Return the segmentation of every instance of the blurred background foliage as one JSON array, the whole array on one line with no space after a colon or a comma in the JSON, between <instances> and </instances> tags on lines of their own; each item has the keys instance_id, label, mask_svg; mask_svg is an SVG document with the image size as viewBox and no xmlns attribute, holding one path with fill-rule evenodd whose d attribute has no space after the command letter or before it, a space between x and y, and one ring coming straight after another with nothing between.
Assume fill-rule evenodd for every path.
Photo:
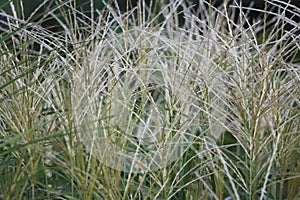
<instances>
[{"instance_id":1,"label":"blurred background foliage","mask_svg":"<svg viewBox=\"0 0 300 200\"><path fill-rule=\"evenodd\" d=\"M84 0L34 0L29 1L27 0L0 0L0 9L2 14L0 14L0 20L7 20L3 13L11 15L17 14L17 17L28 22L39 22L45 28L52 31L57 32L61 31L61 27L56 19L55 19L49 15L51 10L57 16L63 15L62 12L61 5L65 3L65 10L68 10L67 5L71 2L73 6L77 8L81 13L85 13L87 17L91 16L91 12L93 12L93 16L97 18L98 12L106 9L105 4L113 7L117 7L121 12L125 12L137 6L139 1L137 0L111 0L107 1L99 0L93 0L93 2ZM239 2L244 7L252 7L251 11L247 9L248 17L249 21L260 19L262 19L264 15L259 11L255 11L255 9L264 10L268 10L276 13L273 6L272 8L269 3L267 8L265 0L228 0L229 4L227 5L234 5L234 2ZM172 0L155 1L144 0L147 6L152 5L152 8L151 12L155 14L159 12L162 5L167 4ZM185 4L190 6L194 12L193 14L197 15L199 9L205 9L200 7L201 1L199 0L184 0ZM178 18L179 23L182 27L184 23L183 7L179 5L178 10L179 15ZM293 6L300 7L300 0L281 0L281 2L286 2ZM287 12L284 15L288 18L300 22L300 17ZM210 5L219 6L226 0L210 0ZM285 29L289 30L293 27L286 23ZM0 34L3 29L3 23L0 23ZM235 13L235 20L238 20L239 13ZM286 3L282 3L282 10L286 7ZM269 15L268 17L268 21L275 16ZM12 8L16 10L14 14ZM92 5L94 9L90 9Z\"/></svg>"},{"instance_id":2,"label":"blurred background foliage","mask_svg":"<svg viewBox=\"0 0 300 200\"><path fill-rule=\"evenodd\" d=\"M15 17L14 14L20 19L29 23L33 22L38 24L50 31L55 33L64 32L63 27L59 24L58 20L52 17L51 12L57 16L61 16L60 20L64 22L64 17L67 12L71 13L68 7L72 3L72 7L76 7L80 12L86 15L85 20L89 20L91 16L96 18L99 13L108 9L105 4L116 8L122 12L125 12L137 6L139 1L137 0L111 0L107 1L101 0L93 0L93 2L84 0L30 0L32 1L25 0L0 0L0 22L8 20L5 16L6 13ZM240 2L248 14L247 16L249 21L251 22L259 20L263 23L264 13L257 10L265 10L272 11L275 15L268 15L266 20L269 24L268 27L272 28L273 24L269 23L272 17L274 17L278 11L273 8L270 3L267 5L265 0L228 0L229 4L227 5L234 5L234 2ZM295 22L300 22L300 15L296 15L289 12L282 11L288 6L283 2L290 3L290 7L300 7L300 0L281 0L282 4L281 11L288 20L290 19ZM156 1L144 0L147 6L151 5L151 9L152 14L157 14L162 6L169 3L171 0ZM196 15L199 13L199 9L205 9L200 7L202 5L200 0L184 0L185 3L191 7L191 12ZM183 12L184 8L180 5L177 12L178 14L178 21L180 26L183 26L185 18ZM211 0L211 5L218 6L225 2L225 0ZM4 35L3 30L8 30L7 27L3 27L5 23L0 23L0 35ZM295 25L290 25L287 22L284 26L284 30L289 30ZM298 52L296 57L293 58L293 62L299 62L300 58L300 53ZM236 9L235 17L234 21L238 21L239 17L238 9ZM163 21L163 16L159 16L159 21ZM300 35L300 31L299 29L295 35ZM251 6L251 10L245 8ZM92 5L94 9L90 9ZM278 1L274 2L278 4ZM61 6L63 3L65 6ZM15 12L11 9L15 9ZM92 11L93 15L90 15ZM263 33L258 33L259 35Z\"/></svg>"},{"instance_id":3,"label":"blurred background foliage","mask_svg":"<svg viewBox=\"0 0 300 200\"><path fill-rule=\"evenodd\" d=\"M0 0L0 9L2 9L8 14L12 14L10 3L12 2L16 7L16 11L20 18L24 18L26 19L40 6L37 12L33 18L33 20L37 20L41 14L43 14L52 8L53 8L58 4L68 1L64 0L34 0L30 1L26 0ZM245 8L250 6L256 9L264 9L266 0L237 0L237 2L240 2ZM124 12L128 9L130 9L138 5L138 0L115 0L118 4L119 9ZM88 15L91 10L90 7L91 4L90 1L82 0L73 0L74 3L78 9ZM94 0L93 3L95 14L97 13L96 10L101 10L106 7L103 2L107 2L109 4L114 4L109 2L116 2L114 1L110 1ZM199 0L185 0L188 4L192 6L196 9L199 8ZM297 7L300 7L300 0L282 0L282 2L286 2L291 4ZM226 0L211 0L211 4L215 6L221 5ZM146 0L145 1L148 6L151 2L153 3L157 3L156 1ZM166 0L162 1L158 1L162 4L166 4L170 2L170 0ZM256 12L252 11L249 15L253 17L258 15ZM25 15L21 14L23 9ZM294 16L288 16L291 17L296 17ZM230 0L228 1L235 2ZM289 13L286 14L289 15Z\"/></svg>"}]
</instances>

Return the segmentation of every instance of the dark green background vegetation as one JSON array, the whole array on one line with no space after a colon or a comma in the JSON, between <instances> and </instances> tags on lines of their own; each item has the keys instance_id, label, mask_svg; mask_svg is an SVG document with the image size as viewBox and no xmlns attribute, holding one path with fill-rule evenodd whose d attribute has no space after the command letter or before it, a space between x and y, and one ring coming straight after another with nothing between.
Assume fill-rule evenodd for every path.
<instances>
[{"instance_id":1,"label":"dark green background vegetation","mask_svg":"<svg viewBox=\"0 0 300 200\"><path fill-rule=\"evenodd\" d=\"M23 1L24 6L23 4L25 14L25 18L29 17L34 10L42 3L45 1L43 0L32 0L30 1ZM247 6L251 5L255 8L264 9L265 1L263 0L242 0L242 5ZM131 6L132 7L136 6L138 1L136 0L118 0L119 7L121 11L125 11L127 9L127 5ZM74 1L79 9L79 10L84 11L86 13L90 11L90 1L82 0L76 0ZM52 7L55 7L56 3L56 2L60 2L62 1L55 0L51 0L40 9L40 13L42 13ZM0 0L0 8L5 10L6 12L11 14L11 10L9 4L10 1L6 0ZM102 0L94 0L94 8L100 10L104 8L104 3L103 5ZM197 0L187 0L192 6L193 4L195 8L199 7L199 1ZM292 4L298 7L300 7L300 1L298 0L290 0L291 5ZM20 13L21 9L19 0L12 0L13 3L14 1L14 5L19 5L18 11L16 12ZM224 1L222 0L213 0L215 1L210 1L215 5L219 5ZM144 1L148 4L152 1L150 0L149 0ZM171 0L165 0L165 3L169 2ZM288 2L289 0L283 0L283 2Z\"/></svg>"},{"instance_id":2,"label":"dark green background vegetation","mask_svg":"<svg viewBox=\"0 0 300 200\"><path fill-rule=\"evenodd\" d=\"M63 31L62 27L59 24L56 19L55 19L46 13L51 10L57 16L61 16L64 12L58 4L62 5L61 2L72 2L73 7L74 3L79 11L86 14L86 16L91 16L90 14L91 12L90 1L82 0L50 0L45 3L39 10L35 10L45 1L43 0L33 0L29 1L11 0L12 1L4 0L0 0L0 9L7 13L12 15L12 11L10 6L10 2L14 3L18 18L23 19L25 18L28 22L36 22L41 25L45 28L54 32L58 32ZM265 8L265 1L261 0L241 0L244 7L250 6L254 8L263 10L265 9L270 10L274 13L278 12L273 7L269 7ZM134 7L138 5L138 0L118 0L118 9L123 12ZM249 21L259 18L264 18L263 12L253 11L247 11ZM101 10L106 9L104 4L102 0L94 0L94 16L97 16L97 11ZM199 7L199 0L186 0L193 8L195 15ZM300 22L300 17L292 14L286 11L285 16L291 19L296 22ZM290 0L291 5L292 4L297 7L300 7L300 0ZM181 26L184 24L184 15L179 13L179 22ZM212 4L216 6L220 5L224 0L214 0ZM284 25L285 30L289 30L294 27L288 23ZM167 3L171 0L165 0L163 1L154 1L151 3ZM239 18L239 14L240 13L236 12L235 17L236 22ZM6 26L0 22L0 34L3 34L1 26ZM116 7L112 1L105 1L109 4ZM294 60L298 62L300 57L299 53ZM269 15L267 21L269 21L275 15ZM5 17L2 17L0 13L0 20L6 21ZM21 8L20 2L24 2L23 3L24 12ZM146 4L150 4L151 0L145 0ZM179 11L182 11L183 7L178 7ZM299 29L298 32L294 35L299 35L300 31ZM282 0L282 2L288 2L289 0ZM272 24L268 26L272 29ZM287 5L282 4L284 8ZM156 11L151 12L156 12L160 9L156 9ZM32 16L33 11L36 13ZM54 8L59 7L59 10ZM65 8L67 11L68 9L66 6ZM29 16L31 18L28 20Z\"/></svg>"}]
</instances>

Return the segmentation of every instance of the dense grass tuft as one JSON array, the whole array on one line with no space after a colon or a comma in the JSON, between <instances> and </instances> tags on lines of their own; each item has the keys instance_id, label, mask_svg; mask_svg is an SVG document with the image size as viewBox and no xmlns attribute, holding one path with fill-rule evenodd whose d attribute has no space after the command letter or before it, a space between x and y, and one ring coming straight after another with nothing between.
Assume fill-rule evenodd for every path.
<instances>
[{"instance_id":1,"label":"dense grass tuft","mask_svg":"<svg viewBox=\"0 0 300 200\"><path fill-rule=\"evenodd\" d=\"M236 2L223 4L216 7L204 0L199 1L199 8L180 0L173 0L168 3L149 3L140 0L137 6L123 13L116 3L102 3L106 6L101 10L96 10L93 1L89 2L91 12L85 13L78 9L74 1L53 1L48 12L26 18L13 2L9 4L11 12L0 9L1 24L0 50L0 199L202 199L300 199L300 165L299 161L300 109L299 22L293 19L299 18L300 8L278 0L266 1L266 7L273 9L258 10L260 18L249 18L248 13L252 8L246 8ZM55 28L45 28L45 22L55 23ZM39 7L33 12L38 13Z\"/></svg>"}]
</instances>

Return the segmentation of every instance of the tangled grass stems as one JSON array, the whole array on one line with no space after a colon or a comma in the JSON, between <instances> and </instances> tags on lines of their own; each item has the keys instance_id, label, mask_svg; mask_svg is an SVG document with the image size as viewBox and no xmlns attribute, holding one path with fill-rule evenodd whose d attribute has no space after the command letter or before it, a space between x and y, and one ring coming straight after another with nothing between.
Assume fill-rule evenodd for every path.
<instances>
[{"instance_id":1,"label":"tangled grass stems","mask_svg":"<svg viewBox=\"0 0 300 200\"><path fill-rule=\"evenodd\" d=\"M167 4L146 4L143 0L133 9L122 12L113 1L95 15L89 15L76 9L75 1L65 1L57 4L36 23L25 19L15 11L10 15L1 10L2 24L1 34L0 109L0 198L9 199L172 199L299 199L300 168L299 163L299 87L299 66L296 62L299 49L299 23L285 16L287 12L298 16L299 8L278 0L266 3L279 11L260 11L264 17L259 21L250 21L240 4L236 2L215 7L206 1L199 1L206 9L197 9L184 1L174 0ZM55 19L60 27L60 32L54 33L42 27L43 19ZM184 24L179 23L182 12L185 17ZM273 20L267 21L269 15L273 15ZM95 8L91 0L91 12ZM292 28L284 29L288 23ZM234 13L239 13L237 20Z\"/></svg>"}]
</instances>

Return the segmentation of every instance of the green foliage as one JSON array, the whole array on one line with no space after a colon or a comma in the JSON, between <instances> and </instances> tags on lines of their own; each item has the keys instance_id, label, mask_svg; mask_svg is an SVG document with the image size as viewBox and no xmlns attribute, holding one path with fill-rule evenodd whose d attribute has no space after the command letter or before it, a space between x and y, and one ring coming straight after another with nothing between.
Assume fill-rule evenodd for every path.
<instances>
[{"instance_id":1,"label":"green foliage","mask_svg":"<svg viewBox=\"0 0 300 200\"><path fill-rule=\"evenodd\" d=\"M260 11L263 17L259 22L248 20L246 13L237 5L223 4L215 8L209 1L199 1L200 7L193 7L185 1L174 0L159 3L139 1L135 7L128 10L120 8L112 2L88 1L85 5L74 1L47 1L38 9L38 0L22 6L21 1L14 0L0 4L1 29L0 42L0 199L206 199L300 199L300 156L299 152L300 122L300 79L298 22L285 16L287 12L297 15L300 9L278 0L267 3L277 12ZM55 23L55 29L44 24ZM182 14L186 19L180 22ZM235 12L240 14L237 20ZM104 5L103 9L95 9ZM268 20L271 14L273 20Z\"/></svg>"}]
</instances>

